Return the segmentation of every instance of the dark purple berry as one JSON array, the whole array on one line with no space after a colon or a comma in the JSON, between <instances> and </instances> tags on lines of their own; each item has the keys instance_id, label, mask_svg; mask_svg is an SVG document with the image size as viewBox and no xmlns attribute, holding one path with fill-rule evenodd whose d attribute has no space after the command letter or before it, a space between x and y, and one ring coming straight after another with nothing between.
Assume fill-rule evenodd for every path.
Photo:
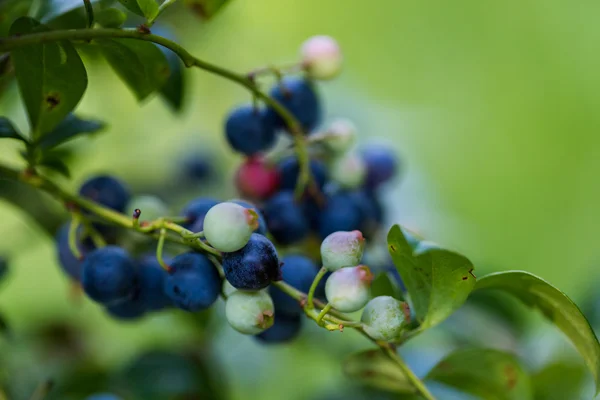
<instances>
[{"instance_id":1,"label":"dark purple berry","mask_svg":"<svg viewBox=\"0 0 600 400\"><path fill-rule=\"evenodd\" d=\"M212 198L201 197L193 200L186 205L182 211L181 215L187 218L187 221L181 225L195 232L199 232L203 230L204 219L207 212L214 206L220 202Z\"/></svg>"},{"instance_id":2,"label":"dark purple berry","mask_svg":"<svg viewBox=\"0 0 600 400\"><path fill-rule=\"evenodd\" d=\"M81 196L89 199L114 210L123 213L130 198L130 193L127 187L119 180L113 177L105 175L101 175L87 180L80 188L79 193Z\"/></svg>"},{"instance_id":3,"label":"dark purple berry","mask_svg":"<svg viewBox=\"0 0 600 400\"><path fill-rule=\"evenodd\" d=\"M322 239L326 238L331 233L339 231L348 231L361 230L364 220L363 210L361 205L349 192L341 192L335 194L328 198L325 206L320 214L319 229L319 234Z\"/></svg>"},{"instance_id":4,"label":"dark purple berry","mask_svg":"<svg viewBox=\"0 0 600 400\"><path fill-rule=\"evenodd\" d=\"M265 236L256 233L251 235L249 242L240 250L230 253L224 253L222 264L225 276L231 285L238 289L247 290L258 290L267 287L272 281L281 280L281 273L278 256L275 247Z\"/></svg>"},{"instance_id":5,"label":"dark purple berry","mask_svg":"<svg viewBox=\"0 0 600 400\"><path fill-rule=\"evenodd\" d=\"M297 337L301 329L303 316L299 314L295 314L289 315L285 313L281 313L276 310L274 324L266 330L255 336L257 340L266 344L275 344L288 342Z\"/></svg>"},{"instance_id":6,"label":"dark purple berry","mask_svg":"<svg viewBox=\"0 0 600 400\"><path fill-rule=\"evenodd\" d=\"M84 291L90 298L104 305L111 306L125 301L133 296L136 288L136 277L134 261L130 257L125 250L119 247L110 245L105 247L97 249L88 254L85 258L82 265L82 274L81 278Z\"/></svg>"},{"instance_id":7,"label":"dark purple berry","mask_svg":"<svg viewBox=\"0 0 600 400\"><path fill-rule=\"evenodd\" d=\"M126 300L123 302L106 308L106 312L112 317L119 320L125 321L129 321L136 320L142 317L146 314L147 309L142 302L139 296L139 287L134 293L131 298Z\"/></svg>"},{"instance_id":8,"label":"dark purple berry","mask_svg":"<svg viewBox=\"0 0 600 400\"><path fill-rule=\"evenodd\" d=\"M309 234L309 222L305 217L301 205L296 202L292 191L284 191L278 193L265 203L263 210L267 225L269 231L277 242L283 245L289 245L302 240Z\"/></svg>"},{"instance_id":9,"label":"dark purple berry","mask_svg":"<svg viewBox=\"0 0 600 400\"><path fill-rule=\"evenodd\" d=\"M280 83L274 86L270 93L271 96L278 101L288 110L294 115L299 122L305 134L315 129L320 122L322 117L322 111L320 101L312 83L302 78L294 77L285 77ZM266 115L267 119L272 120L275 128L286 128L285 122L275 110L268 108Z\"/></svg>"},{"instance_id":10,"label":"dark purple berry","mask_svg":"<svg viewBox=\"0 0 600 400\"><path fill-rule=\"evenodd\" d=\"M164 291L165 281L169 275L166 270L162 268L157 259L155 254L149 254L142 257L138 260L137 267L139 294L139 298L146 311L155 311L163 309L172 305L171 300ZM170 264L171 260L165 259L166 264Z\"/></svg>"},{"instance_id":11,"label":"dark purple berry","mask_svg":"<svg viewBox=\"0 0 600 400\"><path fill-rule=\"evenodd\" d=\"M319 269L315 263L307 257L300 255L287 255L282 260L283 265L281 266L283 281L304 293L308 292L315 277ZM276 314L276 322L280 312L290 314L299 314L303 313L298 301L283 292L275 286L271 286L269 290L275 306Z\"/></svg>"},{"instance_id":12,"label":"dark purple berry","mask_svg":"<svg viewBox=\"0 0 600 400\"><path fill-rule=\"evenodd\" d=\"M249 156L266 151L275 143L276 137L272 119L265 118L265 111L254 107L253 105L246 105L234 109L228 116L225 125L225 130L227 141L233 149L241 153Z\"/></svg>"},{"instance_id":13,"label":"dark purple berry","mask_svg":"<svg viewBox=\"0 0 600 400\"><path fill-rule=\"evenodd\" d=\"M164 291L173 304L179 308L193 312L205 309L211 306L218 298L221 288L221 280L218 271L208 258L200 253L190 252L176 256L171 263L171 269L165 281Z\"/></svg>"},{"instance_id":14,"label":"dark purple berry","mask_svg":"<svg viewBox=\"0 0 600 400\"><path fill-rule=\"evenodd\" d=\"M82 261L76 258L73 254L69 246L69 237L70 221L61 226L56 235L55 243L59 264L64 272L73 280L77 281L81 280ZM83 257L84 256L95 249L94 244L89 240L80 241L80 233L81 229L78 230L77 239L78 248Z\"/></svg>"},{"instance_id":15,"label":"dark purple berry","mask_svg":"<svg viewBox=\"0 0 600 400\"><path fill-rule=\"evenodd\" d=\"M397 172L399 168L398 161L393 151L389 146L379 145L372 145L362 150L362 156L367 168L367 176L365 182L365 186L370 189L374 189L378 187L383 183L391 179Z\"/></svg>"},{"instance_id":16,"label":"dark purple berry","mask_svg":"<svg viewBox=\"0 0 600 400\"><path fill-rule=\"evenodd\" d=\"M300 171L300 167L297 158L293 155L282 160L278 165L278 171L279 169L281 179L280 184L280 190L294 190L296 187ZM317 160L312 159L310 162L311 178L319 190L321 190L327 181L327 170L324 164Z\"/></svg>"}]
</instances>

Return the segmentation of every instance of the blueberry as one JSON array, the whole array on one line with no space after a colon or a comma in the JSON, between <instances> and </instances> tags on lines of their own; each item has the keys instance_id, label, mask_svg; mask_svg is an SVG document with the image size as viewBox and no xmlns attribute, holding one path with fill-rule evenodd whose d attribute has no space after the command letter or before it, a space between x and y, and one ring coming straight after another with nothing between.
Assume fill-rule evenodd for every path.
<instances>
[{"instance_id":1,"label":"blueberry","mask_svg":"<svg viewBox=\"0 0 600 400\"><path fill-rule=\"evenodd\" d=\"M359 208L362 221L361 222L361 229L365 234L370 235L384 222L384 208L377 196L375 192L367 190L358 190L349 192L348 195Z\"/></svg>"},{"instance_id":2,"label":"blueberry","mask_svg":"<svg viewBox=\"0 0 600 400\"><path fill-rule=\"evenodd\" d=\"M294 77L285 77L280 83L274 86L270 93L271 97L278 101L290 112L294 115L299 122L304 132L307 133L315 129L320 122L322 117L322 111L320 101L317 94L314 89L313 85L308 81L302 78ZM272 121L276 128L286 128L285 122L274 109L269 108L266 114L266 118Z\"/></svg>"},{"instance_id":3,"label":"blueberry","mask_svg":"<svg viewBox=\"0 0 600 400\"><path fill-rule=\"evenodd\" d=\"M123 302L106 308L107 313L112 317L119 320L126 321L130 321L138 319L144 316L147 310L141 300L139 296L139 287L131 297Z\"/></svg>"},{"instance_id":4,"label":"blueberry","mask_svg":"<svg viewBox=\"0 0 600 400\"><path fill-rule=\"evenodd\" d=\"M361 322L363 323L365 332L372 338L376 340L391 341L398 338L402 330L405 319L405 314L408 310L406 303L403 303L390 296L380 296L374 298L368 302L361 316Z\"/></svg>"},{"instance_id":5,"label":"blueberry","mask_svg":"<svg viewBox=\"0 0 600 400\"><path fill-rule=\"evenodd\" d=\"M296 157L293 155L282 160L278 165L278 169L281 177L280 190L289 190L293 191L296 187L300 171L300 166ZM327 170L324 164L318 160L310 159L310 166L311 176L318 189L321 190L327 181Z\"/></svg>"},{"instance_id":6,"label":"blueberry","mask_svg":"<svg viewBox=\"0 0 600 400\"><path fill-rule=\"evenodd\" d=\"M121 400L121 397L115 395L110 393L97 393L99 394L94 394L87 397L85 400Z\"/></svg>"},{"instance_id":7,"label":"blueberry","mask_svg":"<svg viewBox=\"0 0 600 400\"><path fill-rule=\"evenodd\" d=\"M204 219L207 212L214 206L220 202L212 198L201 197L193 200L185 206L181 214L184 217L188 219L182 226L195 232L199 232L203 230Z\"/></svg>"},{"instance_id":8,"label":"blueberry","mask_svg":"<svg viewBox=\"0 0 600 400\"><path fill-rule=\"evenodd\" d=\"M274 308L273 303L268 293L264 291L249 292L241 291L236 291L229 296L226 302L226 307L225 311L227 320L234 329L241 333L255 335L267 329L273 325L274 317Z\"/></svg>"},{"instance_id":9,"label":"blueberry","mask_svg":"<svg viewBox=\"0 0 600 400\"><path fill-rule=\"evenodd\" d=\"M273 123L273 119L265 118L265 111L256 108L252 105L246 105L234 109L228 116L225 125L225 130L227 141L234 150L249 156L268 150L275 142L276 137Z\"/></svg>"},{"instance_id":10,"label":"blueberry","mask_svg":"<svg viewBox=\"0 0 600 400\"><path fill-rule=\"evenodd\" d=\"M248 290L258 290L267 287L272 281L281 279L281 273L278 256L275 248L271 242L264 236L259 234L252 234L247 244L241 249L235 252L223 254L222 264L226 279L237 289Z\"/></svg>"},{"instance_id":11,"label":"blueberry","mask_svg":"<svg viewBox=\"0 0 600 400\"><path fill-rule=\"evenodd\" d=\"M383 183L391 179L397 172L399 168L398 161L393 151L389 146L379 145L372 145L362 150L362 156L367 168L367 174L365 184L367 188L374 189L378 187Z\"/></svg>"},{"instance_id":12,"label":"blueberry","mask_svg":"<svg viewBox=\"0 0 600 400\"><path fill-rule=\"evenodd\" d=\"M223 252L231 252L236 251L245 246L251 235L259 226L258 214L253 210L231 202L223 202L212 207L205 216L204 225L204 235L207 241L216 249Z\"/></svg>"},{"instance_id":13,"label":"blueberry","mask_svg":"<svg viewBox=\"0 0 600 400\"><path fill-rule=\"evenodd\" d=\"M354 312L365 306L369 300L371 283L374 278L368 267L362 265L356 267L342 268L332 273L327 280L325 289L327 300L335 309L344 312Z\"/></svg>"},{"instance_id":14,"label":"blueberry","mask_svg":"<svg viewBox=\"0 0 600 400\"><path fill-rule=\"evenodd\" d=\"M237 204L247 209L251 209L257 214L258 218L258 226L254 232L259 234L266 235L267 233L267 228L266 221L262 213L258 209L255 205L247 201L238 199L230 200L230 202Z\"/></svg>"},{"instance_id":15,"label":"blueberry","mask_svg":"<svg viewBox=\"0 0 600 400\"><path fill-rule=\"evenodd\" d=\"M342 56L340 48L336 40L329 36L319 35L310 38L304 42L301 48L301 56L304 67L311 78L326 80L333 78L339 74L342 68Z\"/></svg>"},{"instance_id":16,"label":"blueberry","mask_svg":"<svg viewBox=\"0 0 600 400\"><path fill-rule=\"evenodd\" d=\"M135 264L126 251L119 247L110 245L105 247L97 249L88 254L85 258L82 265L82 285L85 292L90 298L104 305L115 305L125 301L133 295L136 287L136 283Z\"/></svg>"},{"instance_id":17,"label":"blueberry","mask_svg":"<svg viewBox=\"0 0 600 400\"><path fill-rule=\"evenodd\" d=\"M269 328L255 336L259 341L268 344L272 344L288 342L297 337L301 330L303 315L298 314L289 315L284 313L281 313L276 310L276 316L273 325Z\"/></svg>"},{"instance_id":18,"label":"blueberry","mask_svg":"<svg viewBox=\"0 0 600 400\"><path fill-rule=\"evenodd\" d=\"M351 232L343 231L335 232L327 236L321 244L320 250L322 262L324 267L331 271L337 270L343 267L355 266L359 264L362 258L365 245L365 239L360 231L356 230Z\"/></svg>"},{"instance_id":19,"label":"blueberry","mask_svg":"<svg viewBox=\"0 0 600 400\"><path fill-rule=\"evenodd\" d=\"M82 261L76 258L73 254L69 246L69 236L70 222L67 222L60 227L56 235L55 243L59 264L64 272L73 280L78 281L81 279ZM95 249L94 244L89 240L80 241L80 235L81 229L78 229L77 239L78 248L83 257Z\"/></svg>"},{"instance_id":20,"label":"blueberry","mask_svg":"<svg viewBox=\"0 0 600 400\"><path fill-rule=\"evenodd\" d=\"M289 245L303 240L309 234L309 221L306 219L301 205L296 202L293 192L289 191L283 191L274 196L265 203L263 210L267 223L268 230L276 241L282 245Z\"/></svg>"},{"instance_id":21,"label":"blueberry","mask_svg":"<svg viewBox=\"0 0 600 400\"><path fill-rule=\"evenodd\" d=\"M327 199L327 202L320 214L319 227L319 234L322 239L326 238L329 234L339 231L348 231L361 230L364 222L364 213L361 205L352 195L347 192L341 192L333 195Z\"/></svg>"},{"instance_id":22,"label":"blueberry","mask_svg":"<svg viewBox=\"0 0 600 400\"><path fill-rule=\"evenodd\" d=\"M217 299L220 293L221 287L221 280L218 271L207 257L199 253L189 252L176 256L171 263L171 269L165 281L164 290L168 298L170 298L174 305L182 309L193 312L205 309L211 306Z\"/></svg>"},{"instance_id":23,"label":"blueberry","mask_svg":"<svg viewBox=\"0 0 600 400\"><path fill-rule=\"evenodd\" d=\"M194 153L186 156L182 162L180 167L181 169L181 174L182 178L192 181L199 182L205 182L209 181L216 176L216 171L214 165L214 161L211 155L200 153Z\"/></svg>"},{"instance_id":24,"label":"blueberry","mask_svg":"<svg viewBox=\"0 0 600 400\"><path fill-rule=\"evenodd\" d=\"M118 179L107 175L102 175L86 180L80 188L79 193L82 196L114 210L120 212L124 212L130 197L129 189Z\"/></svg>"},{"instance_id":25,"label":"blueberry","mask_svg":"<svg viewBox=\"0 0 600 400\"><path fill-rule=\"evenodd\" d=\"M270 165L262 158L253 157L245 160L240 166L235 176L235 181L236 187L241 196L255 200L263 200L268 198L278 190L280 182L280 174L278 169L274 166Z\"/></svg>"},{"instance_id":26,"label":"blueberry","mask_svg":"<svg viewBox=\"0 0 600 400\"><path fill-rule=\"evenodd\" d=\"M307 257L300 255L287 255L282 260L283 265L281 266L283 281L304 293L308 292L315 277L319 269L315 263ZM270 286L269 290L279 316L280 312L291 315L296 314L300 315L302 311L298 301L286 294L275 286Z\"/></svg>"},{"instance_id":27,"label":"blueberry","mask_svg":"<svg viewBox=\"0 0 600 400\"><path fill-rule=\"evenodd\" d=\"M139 293L139 298L145 309L149 311L154 311L163 309L172 305L172 300L164 293L165 282L169 275L161 266L158 261L155 254L148 254L140 258L137 263L137 270ZM172 261L166 258L164 261L169 265Z\"/></svg>"}]
</instances>

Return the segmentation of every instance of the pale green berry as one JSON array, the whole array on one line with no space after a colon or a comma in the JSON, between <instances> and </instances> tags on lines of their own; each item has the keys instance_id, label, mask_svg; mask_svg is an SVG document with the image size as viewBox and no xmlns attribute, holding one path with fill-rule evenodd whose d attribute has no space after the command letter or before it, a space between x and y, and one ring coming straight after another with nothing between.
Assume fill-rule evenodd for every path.
<instances>
[{"instance_id":1,"label":"pale green berry","mask_svg":"<svg viewBox=\"0 0 600 400\"><path fill-rule=\"evenodd\" d=\"M208 242L216 249L225 252L233 252L239 250L247 244L254 230L258 228L259 221L257 213L251 209L247 209L237 204L230 202L223 202L212 207L207 213L204 220L204 235Z\"/></svg>"},{"instance_id":2,"label":"pale green berry","mask_svg":"<svg viewBox=\"0 0 600 400\"><path fill-rule=\"evenodd\" d=\"M274 307L273 302L269 294L265 291L258 291L254 292L246 291L234 291L228 298L226 302L226 319L233 328L241 333L255 335L267 329L273 325L274 319Z\"/></svg>"},{"instance_id":3,"label":"pale green berry","mask_svg":"<svg viewBox=\"0 0 600 400\"><path fill-rule=\"evenodd\" d=\"M362 308L369 301L370 295L370 288L373 276L368 267L361 265L354 267L340 269L332 273L326 281L325 292L328 302L336 309L343 312L353 312Z\"/></svg>"},{"instance_id":4,"label":"pale green berry","mask_svg":"<svg viewBox=\"0 0 600 400\"><path fill-rule=\"evenodd\" d=\"M226 279L223 280L222 288L222 292L224 296L228 298L232 294L236 291L238 290L230 284Z\"/></svg>"},{"instance_id":5,"label":"pale green berry","mask_svg":"<svg viewBox=\"0 0 600 400\"><path fill-rule=\"evenodd\" d=\"M323 132L319 134L320 141L328 150L337 155L341 155L347 153L353 146L355 142L357 134L356 126L349 120L340 118L332 121L327 129Z\"/></svg>"},{"instance_id":6,"label":"pale green berry","mask_svg":"<svg viewBox=\"0 0 600 400\"><path fill-rule=\"evenodd\" d=\"M341 157L335 158L331 163L329 172L331 180L337 183L342 189L352 189L361 186L364 182L367 172L366 164L364 162L363 158L354 153L349 153Z\"/></svg>"},{"instance_id":7,"label":"pale green berry","mask_svg":"<svg viewBox=\"0 0 600 400\"><path fill-rule=\"evenodd\" d=\"M325 80L332 79L340 73L342 66L342 56L340 48L336 40L328 36L322 35L310 37L304 42L301 48L301 52L302 62L308 73L311 78Z\"/></svg>"},{"instance_id":8,"label":"pale green berry","mask_svg":"<svg viewBox=\"0 0 600 400\"><path fill-rule=\"evenodd\" d=\"M323 241L320 248L322 261L323 266L330 271L334 271L341 268L358 265L361 261L365 245L365 239L360 231L357 230L353 231L341 231L335 232L327 236Z\"/></svg>"},{"instance_id":9,"label":"pale green berry","mask_svg":"<svg viewBox=\"0 0 600 400\"><path fill-rule=\"evenodd\" d=\"M378 296L368 302L362 313L361 322L366 333L372 338L376 340L387 341L391 341L399 337L402 331L404 322L410 314L407 303L402 302L390 296Z\"/></svg>"},{"instance_id":10,"label":"pale green berry","mask_svg":"<svg viewBox=\"0 0 600 400\"><path fill-rule=\"evenodd\" d=\"M159 198L152 195L136 195L128 203L127 210L127 214L132 216L136 208L141 211L140 220L143 221L152 221L169 215L169 207Z\"/></svg>"}]
</instances>

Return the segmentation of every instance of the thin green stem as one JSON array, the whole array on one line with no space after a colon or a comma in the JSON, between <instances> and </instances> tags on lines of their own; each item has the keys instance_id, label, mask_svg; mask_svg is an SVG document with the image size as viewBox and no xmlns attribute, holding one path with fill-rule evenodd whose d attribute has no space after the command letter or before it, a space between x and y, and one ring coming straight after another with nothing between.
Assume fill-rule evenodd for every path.
<instances>
[{"instance_id":1,"label":"thin green stem","mask_svg":"<svg viewBox=\"0 0 600 400\"><path fill-rule=\"evenodd\" d=\"M170 6L176 2L178 0L165 0L159 7L157 13L153 17L149 18L146 24L149 27L151 27L159 16Z\"/></svg>"},{"instance_id":2,"label":"thin green stem","mask_svg":"<svg viewBox=\"0 0 600 400\"><path fill-rule=\"evenodd\" d=\"M79 260L83 257L79 249L77 237L77 231L80 225L80 220L79 216L75 213L73 213L71 221L69 226L68 237L68 242L69 248L74 257Z\"/></svg>"},{"instance_id":3,"label":"thin green stem","mask_svg":"<svg viewBox=\"0 0 600 400\"><path fill-rule=\"evenodd\" d=\"M327 269L324 267L322 267L317 274L314 279L309 290L308 294L306 308L310 309L314 308L314 294L319 283L323 277L327 272Z\"/></svg>"},{"instance_id":4,"label":"thin green stem","mask_svg":"<svg viewBox=\"0 0 600 400\"><path fill-rule=\"evenodd\" d=\"M421 379L417 377L414 373L406 364L393 348L388 345L380 345L382 350L391 360L395 362L415 388L422 397L427 400L435 400L435 398L429 391Z\"/></svg>"},{"instance_id":5,"label":"thin green stem","mask_svg":"<svg viewBox=\"0 0 600 400\"><path fill-rule=\"evenodd\" d=\"M291 112L279 102L262 91L256 84L252 78L246 75L237 73L207 62L195 57L180 45L170 40L160 36L133 29L117 29L103 28L97 29L57 30L45 32L27 34L16 37L0 38L0 53L10 51L20 47L63 40L77 40L90 41L96 39L125 38L151 42L162 46L174 52L182 61L186 67L196 67L234 82L244 87L271 108L283 119L294 139L300 170L299 176L295 190L296 197L299 198L304 192L305 187L310 183L311 175L309 164L309 154L301 125Z\"/></svg>"},{"instance_id":6,"label":"thin green stem","mask_svg":"<svg viewBox=\"0 0 600 400\"><path fill-rule=\"evenodd\" d=\"M163 258L163 251L165 240L167 233L166 229L162 228L160 231L157 245L156 254L157 261L164 270L169 271L170 267L166 264Z\"/></svg>"},{"instance_id":7,"label":"thin green stem","mask_svg":"<svg viewBox=\"0 0 600 400\"><path fill-rule=\"evenodd\" d=\"M104 238L87 218L82 218L81 221L85 229L86 234L90 237L94 244L96 248L101 248L106 246L106 242Z\"/></svg>"},{"instance_id":8,"label":"thin green stem","mask_svg":"<svg viewBox=\"0 0 600 400\"><path fill-rule=\"evenodd\" d=\"M321 311L318 315L316 321L319 324L331 309L332 307L332 306L329 302Z\"/></svg>"}]
</instances>

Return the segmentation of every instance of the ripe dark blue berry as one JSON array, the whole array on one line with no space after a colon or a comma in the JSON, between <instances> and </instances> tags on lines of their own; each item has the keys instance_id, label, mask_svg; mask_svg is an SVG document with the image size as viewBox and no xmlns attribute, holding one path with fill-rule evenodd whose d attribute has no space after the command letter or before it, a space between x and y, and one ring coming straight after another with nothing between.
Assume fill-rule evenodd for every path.
<instances>
[{"instance_id":1,"label":"ripe dark blue berry","mask_svg":"<svg viewBox=\"0 0 600 400\"><path fill-rule=\"evenodd\" d=\"M364 220L362 209L358 201L348 192L341 192L333 195L327 199L327 203L320 213L319 222L319 234L322 239L326 238L331 233L339 231L348 231L361 230Z\"/></svg>"},{"instance_id":2,"label":"ripe dark blue berry","mask_svg":"<svg viewBox=\"0 0 600 400\"><path fill-rule=\"evenodd\" d=\"M69 246L69 235L70 223L68 222L61 226L56 235L55 243L59 264L64 272L73 280L79 281L81 278L82 261L76 258L73 254ZM93 243L90 240L78 241L78 248L83 257L94 249ZM79 240L79 234L80 229L77 236Z\"/></svg>"},{"instance_id":3,"label":"ripe dark blue berry","mask_svg":"<svg viewBox=\"0 0 600 400\"><path fill-rule=\"evenodd\" d=\"M199 182L203 183L209 181L217 175L214 165L215 163L211 154L197 153L193 153L186 156L182 162L180 168L181 177L190 181Z\"/></svg>"},{"instance_id":4,"label":"ripe dark blue berry","mask_svg":"<svg viewBox=\"0 0 600 400\"><path fill-rule=\"evenodd\" d=\"M283 245L289 245L302 240L309 234L309 221L305 218L302 206L295 201L293 192L289 191L284 191L276 194L265 203L263 210L269 231L277 242Z\"/></svg>"},{"instance_id":5,"label":"ripe dark blue berry","mask_svg":"<svg viewBox=\"0 0 600 400\"><path fill-rule=\"evenodd\" d=\"M87 198L114 210L123 213L130 198L130 193L127 187L118 179L107 175L101 175L96 177L89 179L80 187L79 194L83 197Z\"/></svg>"},{"instance_id":6,"label":"ripe dark blue berry","mask_svg":"<svg viewBox=\"0 0 600 400\"><path fill-rule=\"evenodd\" d=\"M147 311L139 296L139 287L134 293L131 298L126 300L123 302L106 308L106 312L112 317L119 320L125 321L129 321L138 319L144 316Z\"/></svg>"},{"instance_id":7,"label":"ripe dark blue berry","mask_svg":"<svg viewBox=\"0 0 600 400\"><path fill-rule=\"evenodd\" d=\"M201 254L193 252L189 252L176 256L171 263L171 269L165 281L164 291L173 304L179 308L193 312L205 309L211 306L218 298L221 288L221 280L218 271L207 257Z\"/></svg>"},{"instance_id":8,"label":"ripe dark blue berry","mask_svg":"<svg viewBox=\"0 0 600 400\"><path fill-rule=\"evenodd\" d=\"M397 158L392 150L389 146L379 145L372 145L363 149L362 156L367 168L367 175L365 185L367 188L374 189L390 179L396 174L399 167Z\"/></svg>"},{"instance_id":9,"label":"ripe dark blue berry","mask_svg":"<svg viewBox=\"0 0 600 400\"><path fill-rule=\"evenodd\" d=\"M302 78L294 77L285 77L280 83L274 86L270 93L271 96L278 101L294 115L299 122L304 132L308 133L317 127L321 120L322 116L322 108L317 94L312 84L308 81ZM278 128L285 128L285 124L281 116L269 107L265 116L273 122L274 126Z\"/></svg>"},{"instance_id":10,"label":"ripe dark blue berry","mask_svg":"<svg viewBox=\"0 0 600 400\"><path fill-rule=\"evenodd\" d=\"M165 282L169 274L162 268L157 259L155 254L149 254L140 258L137 263L137 270L139 294L139 298L146 311L155 311L163 309L172 305L171 300L164 291ZM166 264L170 264L171 260L165 259Z\"/></svg>"},{"instance_id":11,"label":"ripe dark blue berry","mask_svg":"<svg viewBox=\"0 0 600 400\"><path fill-rule=\"evenodd\" d=\"M234 150L249 156L268 150L275 142L276 137L272 119L265 118L265 111L254 107L253 105L246 105L234 109L228 116L225 125L225 130L227 141Z\"/></svg>"},{"instance_id":12,"label":"ripe dark blue berry","mask_svg":"<svg viewBox=\"0 0 600 400\"><path fill-rule=\"evenodd\" d=\"M294 190L296 187L300 171L300 167L297 158L293 155L282 160L278 165L278 171L279 169L281 179L280 184L280 190ZM322 189L327 180L327 170L324 164L317 160L312 159L310 162L311 177L313 181L319 189Z\"/></svg>"},{"instance_id":13,"label":"ripe dark blue berry","mask_svg":"<svg viewBox=\"0 0 600 400\"><path fill-rule=\"evenodd\" d=\"M119 247L115 246L108 246L94 250L85 257L82 266L82 274L81 278L84 291L90 298L104 305L115 305L125 301L133 296L136 288L136 281L135 264L126 251Z\"/></svg>"},{"instance_id":14,"label":"ripe dark blue berry","mask_svg":"<svg viewBox=\"0 0 600 400\"><path fill-rule=\"evenodd\" d=\"M266 344L285 343L295 338L299 334L301 329L303 316L299 314L295 314L289 315L285 313L281 313L277 311L277 304L276 306L275 319L273 325L266 330L255 336L257 340Z\"/></svg>"},{"instance_id":15,"label":"ripe dark blue berry","mask_svg":"<svg viewBox=\"0 0 600 400\"><path fill-rule=\"evenodd\" d=\"M181 214L188 219L182 226L195 232L199 232L203 230L204 219L207 212L214 206L220 202L212 198L201 197L193 200L186 205Z\"/></svg>"},{"instance_id":16,"label":"ripe dark blue berry","mask_svg":"<svg viewBox=\"0 0 600 400\"><path fill-rule=\"evenodd\" d=\"M250 290L258 290L267 287L271 281L281 280L281 273L278 256L275 247L265 236L256 233L251 235L249 242L241 249L231 253L224 253L222 264L226 279L237 289Z\"/></svg>"},{"instance_id":17,"label":"ripe dark blue berry","mask_svg":"<svg viewBox=\"0 0 600 400\"><path fill-rule=\"evenodd\" d=\"M301 255L287 255L282 260L283 265L281 266L283 281L306 294L309 290L311 285L318 271L318 267L313 261L306 257ZM276 287L272 285L269 290L275 306L276 314L276 326L280 313L290 314L288 315L296 314L300 315L302 310L297 300L294 299Z\"/></svg>"},{"instance_id":18,"label":"ripe dark blue berry","mask_svg":"<svg viewBox=\"0 0 600 400\"><path fill-rule=\"evenodd\" d=\"M263 235L267 235L267 228L266 221L263 215L254 204L244 200L235 199L230 201L243 207L247 209L252 209L258 216L258 220L259 224L255 232Z\"/></svg>"}]
</instances>

